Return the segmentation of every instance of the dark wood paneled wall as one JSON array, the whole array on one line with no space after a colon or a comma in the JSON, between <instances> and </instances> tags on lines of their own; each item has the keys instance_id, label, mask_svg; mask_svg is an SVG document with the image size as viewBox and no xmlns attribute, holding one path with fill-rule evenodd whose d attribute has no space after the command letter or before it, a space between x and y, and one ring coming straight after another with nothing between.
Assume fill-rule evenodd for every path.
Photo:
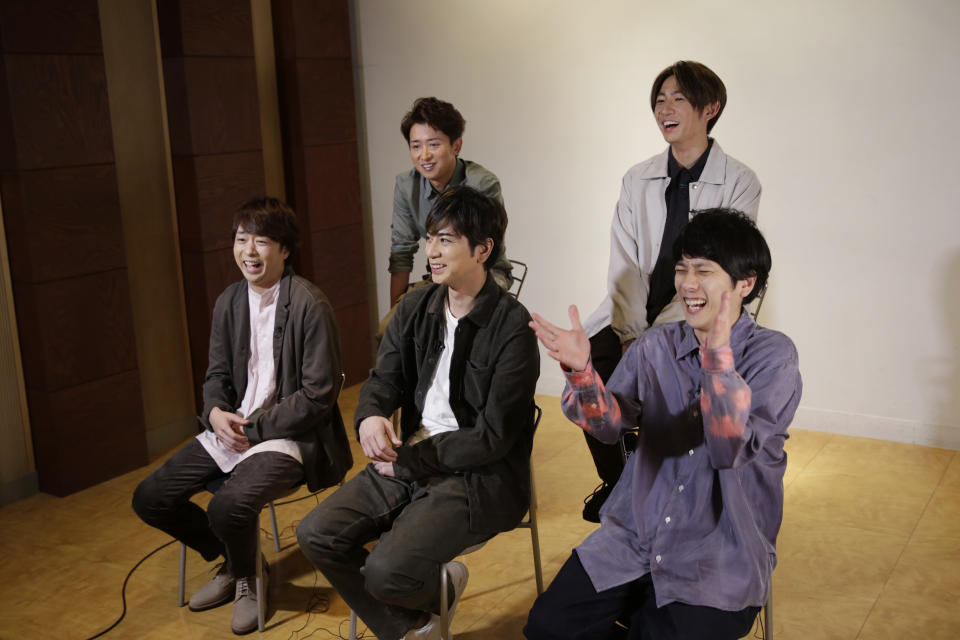
<instances>
[{"instance_id":1,"label":"dark wood paneled wall","mask_svg":"<svg viewBox=\"0 0 960 640\"><path fill-rule=\"evenodd\" d=\"M41 490L61 496L146 464L147 457L142 405L118 199L106 81L96 0L40 0L32 2L0 0L0 183L36 461Z\"/></svg>"},{"instance_id":2,"label":"dark wood paneled wall","mask_svg":"<svg viewBox=\"0 0 960 640\"><path fill-rule=\"evenodd\" d=\"M0 188L40 489L61 496L140 466L147 461L144 397L162 395L142 393L138 354L137 338L145 335L131 306L132 292L155 273L139 276L128 258L138 248L129 224L138 211L121 202L114 152L115 134L135 120L120 108L112 124L99 10L116 21L116 6L95 0L0 0ZM163 69L145 62L144 75L162 72L177 230L163 245L182 265L183 295L197 405L206 366L210 323L215 298L239 276L232 255L231 221L235 208L247 198L265 193L264 136L283 140L286 193L276 193L295 207L305 241L296 268L326 291L338 315L348 384L365 380L372 354L363 239L349 18L347 0L275 0L271 3L281 123L261 132L260 99L274 94L258 82L253 27L270 23L263 11L252 17L250 0L155 0ZM115 80L130 69L114 69L112 99L135 90ZM132 173L127 182L146 180L142 163L128 158ZM151 133L164 130L154 122Z\"/></svg>"},{"instance_id":3,"label":"dark wood paneled wall","mask_svg":"<svg viewBox=\"0 0 960 640\"><path fill-rule=\"evenodd\" d=\"M202 407L201 386L206 372L209 333L215 299L228 285L241 277L232 257L232 216L238 205L249 198L263 194L265 187L250 0L158 0L157 6L162 55L186 305L197 406Z\"/></svg>"},{"instance_id":4,"label":"dark wood paneled wall","mask_svg":"<svg viewBox=\"0 0 960 640\"><path fill-rule=\"evenodd\" d=\"M273 0L272 5L278 64L278 81L289 198L301 219L304 240L298 268L326 293L336 310L348 385L366 379L372 354L360 199L359 170L348 4L346 0Z\"/></svg>"}]
</instances>

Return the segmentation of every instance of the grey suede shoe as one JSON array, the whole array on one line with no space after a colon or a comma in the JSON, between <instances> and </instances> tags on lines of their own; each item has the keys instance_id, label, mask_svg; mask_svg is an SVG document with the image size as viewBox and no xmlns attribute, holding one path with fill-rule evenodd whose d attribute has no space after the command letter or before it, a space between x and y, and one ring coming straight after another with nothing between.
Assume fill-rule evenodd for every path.
<instances>
[{"instance_id":1,"label":"grey suede shoe","mask_svg":"<svg viewBox=\"0 0 960 640\"><path fill-rule=\"evenodd\" d=\"M248 634L258 628L258 622L259 604L256 591L256 578L253 576L248 578L239 578L236 582L232 623L232 629L235 634L240 635ZM269 580L268 575L269 569L264 559L263 572L263 591L264 603L266 605Z\"/></svg>"},{"instance_id":2,"label":"grey suede shoe","mask_svg":"<svg viewBox=\"0 0 960 640\"><path fill-rule=\"evenodd\" d=\"M235 587L235 579L230 574L225 563L221 563L218 571L212 579L191 596L188 604L190 611L202 611L217 607L228 602L234 597Z\"/></svg>"}]
</instances>

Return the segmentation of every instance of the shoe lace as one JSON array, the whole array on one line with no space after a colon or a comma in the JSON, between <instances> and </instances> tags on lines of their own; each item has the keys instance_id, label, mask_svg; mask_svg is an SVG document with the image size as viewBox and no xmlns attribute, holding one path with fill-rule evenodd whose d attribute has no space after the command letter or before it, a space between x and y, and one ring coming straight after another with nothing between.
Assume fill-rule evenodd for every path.
<instances>
[{"instance_id":1,"label":"shoe lace","mask_svg":"<svg viewBox=\"0 0 960 640\"><path fill-rule=\"evenodd\" d=\"M249 596L251 592L249 582L249 580L245 578L237 579L236 588L236 597L238 598L242 597Z\"/></svg>"}]
</instances>

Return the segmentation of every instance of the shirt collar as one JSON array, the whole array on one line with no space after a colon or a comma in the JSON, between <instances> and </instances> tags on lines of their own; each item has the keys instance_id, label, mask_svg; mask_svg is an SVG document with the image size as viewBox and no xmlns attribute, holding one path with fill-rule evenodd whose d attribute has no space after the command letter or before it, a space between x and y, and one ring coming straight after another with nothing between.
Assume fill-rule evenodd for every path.
<instances>
[{"instance_id":1,"label":"shirt collar","mask_svg":"<svg viewBox=\"0 0 960 640\"><path fill-rule=\"evenodd\" d=\"M708 138L708 146L694 164L688 169L681 166L674 156L671 149L668 148L667 167L667 175L671 178L671 182L675 181L683 171L687 171L691 182L698 181L706 165L708 157L714 142L713 138Z\"/></svg>"},{"instance_id":2,"label":"shirt collar","mask_svg":"<svg viewBox=\"0 0 960 640\"><path fill-rule=\"evenodd\" d=\"M488 271L486 281L478 294L474 305L470 312L463 318L469 320L474 324L480 327L486 326L490 319L498 303L500 296L504 294L503 290ZM444 314L444 307L447 297L448 287L442 284L434 292L428 306L428 312L440 315Z\"/></svg>"},{"instance_id":3,"label":"shirt collar","mask_svg":"<svg viewBox=\"0 0 960 640\"><path fill-rule=\"evenodd\" d=\"M743 308L739 317L731 329L730 344L736 362L742 354L744 345L748 337L752 334L756 324L745 307ZM693 329L684 320L679 323L680 329L676 343L676 357L678 361L685 358L695 351L699 350L700 346Z\"/></svg>"},{"instance_id":4,"label":"shirt collar","mask_svg":"<svg viewBox=\"0 0 960 640\"><path fill-rule=\"evenodd\" d=\"M719 145L711 140L712 144L707 156L707 160L699 179L701 183L715 184L720 185L724 184L726 173L726 157Z\"/></svg>"},{"instance_id":5,"label":"shirt collar","mask_svg":"<svg viewBox=\"0 0 960 640\"><path fill-rule=\"evenodd\" d=\"M275 303L277 299L277 295L283 278L281 277L274 285L261 294L257 293L252 287L248 286L248 294L251 305L253 309L260 310Z\"/></svg>"}]
</instances>

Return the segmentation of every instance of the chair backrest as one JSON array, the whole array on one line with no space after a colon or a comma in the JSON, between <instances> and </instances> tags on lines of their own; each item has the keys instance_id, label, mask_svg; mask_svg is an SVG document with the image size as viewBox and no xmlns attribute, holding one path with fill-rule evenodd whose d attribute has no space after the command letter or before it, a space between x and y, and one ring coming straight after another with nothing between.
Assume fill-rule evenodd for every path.
<instances>
[{"instance_id":1,"label":"chair backrest","mask_svg":"<svg viewBox=\"0 0 960 640\"><path fill-rule=\"evenodd\" d=\"M518 298L527 274L527 266L525 263L510 259L509 261L513 267L511 274L511 282L508 293L514 297Z\"/></svg>"},{"instance_id":2,"label":"chair backrest","mask_svg":"<svg viewBox=\"0 0 960 640\"><path fill-rule=\"evenodd\" d=\"M769 287L769 281L759 293L755 299L750 303L752 306L752 310L748 310L751 317L756 321L765 296Z\"/></svg>"}]
</instances>

